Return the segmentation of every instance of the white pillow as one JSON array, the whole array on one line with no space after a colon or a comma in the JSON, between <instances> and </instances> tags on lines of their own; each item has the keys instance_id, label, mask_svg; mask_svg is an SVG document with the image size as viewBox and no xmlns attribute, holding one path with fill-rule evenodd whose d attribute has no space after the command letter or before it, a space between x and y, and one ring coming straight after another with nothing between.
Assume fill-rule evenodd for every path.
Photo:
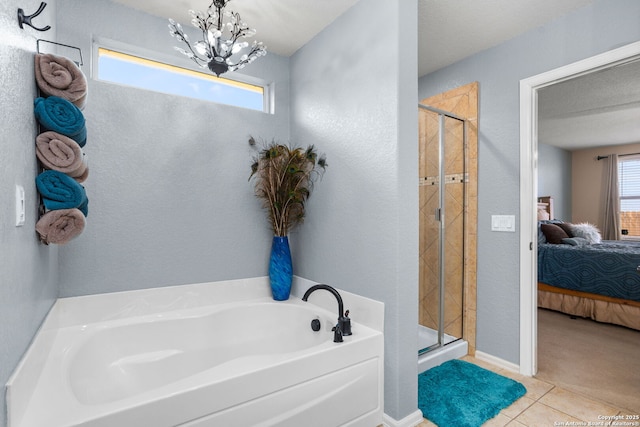
<instances>
[{"instance_id":1,"label":"white pillow","mask_svg":"<svg viewBox=\"0 0 640 427\"><path fill-rule=\"evenodd\" d=\"M591 224L587 223L580 223L578 224L572 224L570 227L573 237L580 237L585 239L591 243L601 243L602 240L601 235L597 227Z\"/></svg>"}]
</instances>

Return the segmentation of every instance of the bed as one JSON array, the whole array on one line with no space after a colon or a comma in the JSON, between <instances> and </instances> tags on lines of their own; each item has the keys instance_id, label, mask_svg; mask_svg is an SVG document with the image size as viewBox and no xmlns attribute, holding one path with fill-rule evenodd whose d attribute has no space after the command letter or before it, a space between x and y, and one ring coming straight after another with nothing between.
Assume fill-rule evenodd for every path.
<instances>
[{"instance_id":1,"label":"bed","mask_svg":"<svg viewBox=\"0 0 640 427\"><path fill-rule=\"evenodd\" d=\"M538 263L538 306L576 316L590 318L597 321L615 324L640 330L640 242L626 241L602 241L594 240L585 242L583 237L570 235L572 230L579 234L574 225L553 219L553 199L549 197L539 198L538 208L539 216ZM561 239L554 235L559 227L566 233Z\"/></svg>"}]
</instances>

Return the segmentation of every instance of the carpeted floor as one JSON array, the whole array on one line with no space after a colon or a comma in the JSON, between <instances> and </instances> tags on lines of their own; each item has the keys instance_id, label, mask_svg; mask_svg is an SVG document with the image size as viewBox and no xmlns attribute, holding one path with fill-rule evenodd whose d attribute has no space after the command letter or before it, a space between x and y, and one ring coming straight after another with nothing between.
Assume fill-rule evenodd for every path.
<instances>
[{"instance_id":1,"label":"carpeted floor","mask_svg":"<svg viewBox=\"0 0 640 427\"><path fill-rule=\"evenodd\" d=\"M549 310L538 309L538 371L537 378L551 382L559 386L583 395L599 399L618 407L628 409L630 414L640 414L640 332L620 326L600 323L582 318L572 319L567 315Z\"/></svg>"},{"instance_id":2,"label":"carpeted floor","mask_svg":"<svg viewBox=\"0 0 640 427\"><path fill-rule=\"evenodd\" d=\"M525 387L519 382L482 368L472 363L460 360L451 360L418 375L418 407L422 411L423 416L439 426L478 427L488 420L494 417L503 409L507 407L526 393Z\"/></svg>"}]
</instances>

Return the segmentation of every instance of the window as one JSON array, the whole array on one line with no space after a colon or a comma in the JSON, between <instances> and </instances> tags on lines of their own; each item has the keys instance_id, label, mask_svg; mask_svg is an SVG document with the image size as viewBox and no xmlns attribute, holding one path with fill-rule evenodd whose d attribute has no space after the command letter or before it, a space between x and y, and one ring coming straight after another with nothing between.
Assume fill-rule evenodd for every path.
<instances>
[{"instance_id":1,"label":"window","mask_svg":"<svg viewBox=\"0 0 640 427\"><path fill-rule=\"evenodd\" d=\"M640 156L626 156L618 160L619 187L620 197L620 213L621 227L624 236L640 238Z\"/></svg>"},{"instance_id":2,"label":"window","mask_svg":"<svg viewBox=\"0 0 640 427\"><path fill-rule=\"evenodd\" d=\"M171 65L99 47L98 52L98 79L149 90L175 95L183 96L262 111L265 111L265 90L262 86L245 83L225 78L220 78L209 74Z\"/></svg>"}]
</instances>

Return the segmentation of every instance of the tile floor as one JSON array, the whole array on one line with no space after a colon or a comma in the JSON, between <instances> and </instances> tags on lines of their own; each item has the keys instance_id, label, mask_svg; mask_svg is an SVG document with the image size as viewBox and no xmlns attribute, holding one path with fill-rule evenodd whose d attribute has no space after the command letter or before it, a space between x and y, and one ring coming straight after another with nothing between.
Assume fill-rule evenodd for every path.
<instances>
[{"instance_id":1,"label":"tile floor","mask_svg":"<svg viewBox=\"0 0 640 427\"><path fill-rule=\"evenodd\" d=\"M486 422L483 426L488 427L507 426L511 427L534 426L554 426L607 425L607 421L598 418L599 416L630 415L636 415L607 403L591 399L558 387L553 384L506 370L472 357L468 356L462 359L520 382L526 387L528 393L508 407L504 409L495 417ZM432 427L437 425L425 419L418 427ZM640 426L640 420L628 421ZM623 419L619 421L627 421Z\"/></svg>"}]
</instances>

